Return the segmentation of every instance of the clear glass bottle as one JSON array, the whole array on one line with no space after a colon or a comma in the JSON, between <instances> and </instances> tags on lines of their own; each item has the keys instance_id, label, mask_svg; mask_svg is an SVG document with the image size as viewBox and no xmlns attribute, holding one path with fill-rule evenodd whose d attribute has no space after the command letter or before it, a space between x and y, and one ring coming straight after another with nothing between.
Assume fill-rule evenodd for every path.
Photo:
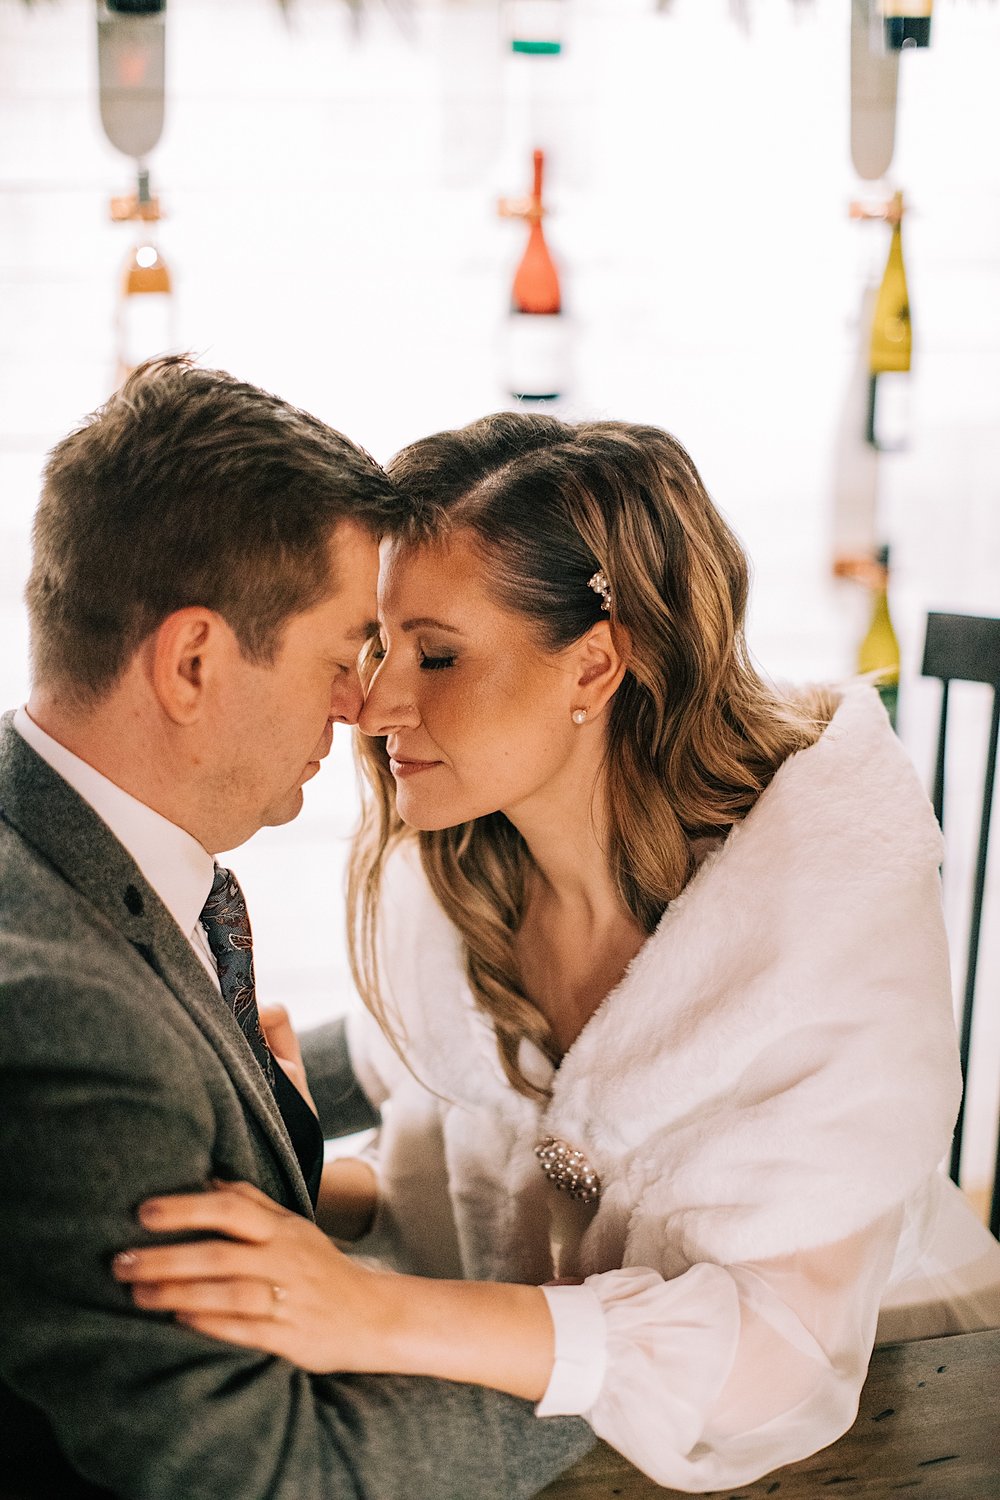
<instances>
[{"instance_id":1,"label":"clear glass bottle","mask_svg":"<svg viewBox=\"0 0 1000 1500\"><path fill-rule=\"evenodd\" d=\"M169 267L152 236L153 226L161 217L158 199L150 194L148 172L140 167L137 192L134 197L112 200L112 217L137 223L137 234L123 267L116 312L116 378L119 385L134 368L147 359L170 350L174 342L173 313L173 282Z\"/></svg>"}]
</instances>

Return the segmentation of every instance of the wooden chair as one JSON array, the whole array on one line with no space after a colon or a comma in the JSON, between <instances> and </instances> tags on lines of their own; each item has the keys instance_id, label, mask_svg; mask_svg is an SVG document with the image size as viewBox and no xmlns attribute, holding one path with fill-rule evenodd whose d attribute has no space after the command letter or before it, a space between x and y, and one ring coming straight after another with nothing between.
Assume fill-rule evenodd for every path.
<instances>
[{"instance_id":1,"label":"wooden chair","mask_svg":"<svg viewBox=\"0 0 1000 1500\"><path fill-rule=\"evenodd\" d=\"M993 688L993 703L987 755L967 954L961 1030L961 1059L963 1079L967 1082L987 858L1000 723L1000 619L977 616L928 613L922 674L942 680L942 692L933 798L935 813L943 826L946 745L950 683L957 680L987 684ZM999 1137L989 1217L990 1231L1000 1239L1000 1141ZM964 1097L955 1128L950 1173L954 1181L959 1183L964 1121Z\"/></svg>"}]
</instances>

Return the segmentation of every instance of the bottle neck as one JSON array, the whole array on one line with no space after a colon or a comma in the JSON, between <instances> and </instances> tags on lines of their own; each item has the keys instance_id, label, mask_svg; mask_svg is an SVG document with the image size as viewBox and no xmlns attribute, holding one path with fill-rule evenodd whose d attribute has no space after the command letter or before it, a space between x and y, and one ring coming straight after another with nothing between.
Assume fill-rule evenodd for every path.
<instances>
[{"instance_id":1,"label":"bottle neck","mask_svg":"<svg viewBox=\"0 0 1000 1500\"><path fill-rule=\"evenodd\" d=\"M901 225L897 223L893 228L890 243L887 270L902 274L904 269L902 248Z\"/></svg>"},{"instance_id":2,"label":"bottle neck","mask_svg":"<svg viewBox=\"0 0 1000 1500\"><path fill-rule=\"evenodd\" d=\"M872 620L872 625L891 624L888 597L887 587L883 585L875 590L873 599Z\"/></svg>"}]
</instances>

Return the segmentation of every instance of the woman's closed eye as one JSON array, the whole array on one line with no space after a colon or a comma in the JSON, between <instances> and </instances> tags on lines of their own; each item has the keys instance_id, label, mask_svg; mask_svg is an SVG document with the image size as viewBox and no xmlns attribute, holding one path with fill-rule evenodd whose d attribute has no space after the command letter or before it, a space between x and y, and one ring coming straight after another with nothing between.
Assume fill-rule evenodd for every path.
<instances>
[{"instance_id":1,"label":"woman's closed eye","mask_svg":"<svg viewBox=\"0 0 1000 1500\"><path fill-rule=\"evenodd\" d=\"M456 653L447 651L435 653L421 649L418 652L418 664L421 670L440 670L452 667L457 659ZM373 637L363 650L360 663L362 670L366 668L372 670L385 659L388 649L379 637Z\"/></svg>"}]
</instances>

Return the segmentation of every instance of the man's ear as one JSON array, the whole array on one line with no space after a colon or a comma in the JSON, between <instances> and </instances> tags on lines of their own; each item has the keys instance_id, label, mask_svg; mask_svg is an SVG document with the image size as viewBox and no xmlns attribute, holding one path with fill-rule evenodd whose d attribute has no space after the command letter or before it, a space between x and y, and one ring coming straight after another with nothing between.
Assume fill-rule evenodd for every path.
<instances>
[{"instance_id":1,"label":"man's ear","mask_svg":"<svg viewBox=\"0 0 1000 1500\"><path fill-rule=\"evenodd\" d=\"M586 707L589 720L593 720L608 703L620 684L627 670L626 645L619 632L613 635L609 621L600 621L575 645L576 667L575 686L581 705Z\"/></svg>"},{"instance_id":2,"label":"man's ear","mask_svg":"<svg viewBox=\"0 0 1000 1500\"><path fill-rule=\"evenodd\" d=\"M224 621L215 612L199 606L190 606L166 616L149 641L148 670L153 690L165 714L177 725L193 724L203 712L206 686L226 645L222 637L228 633Z\"/></svg>"}]
</instances>

